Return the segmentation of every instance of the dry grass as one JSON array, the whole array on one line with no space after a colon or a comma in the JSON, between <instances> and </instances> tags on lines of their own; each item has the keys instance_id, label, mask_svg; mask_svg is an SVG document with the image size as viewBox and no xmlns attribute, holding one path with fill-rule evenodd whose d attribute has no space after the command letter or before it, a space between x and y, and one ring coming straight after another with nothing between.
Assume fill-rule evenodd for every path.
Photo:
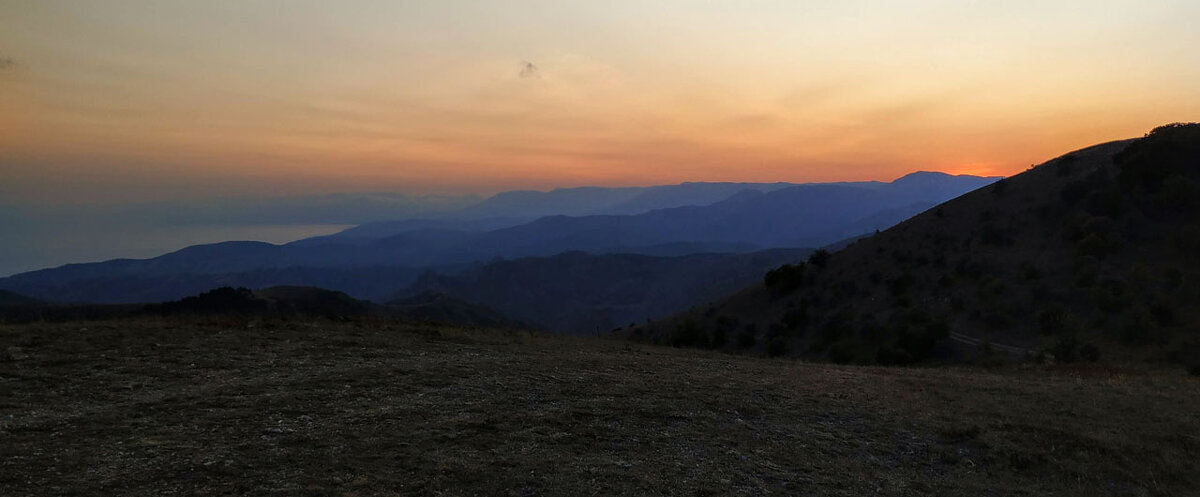
<instances>
[{"instance_id":1,"label":"dry grass","mask_svg":"<svg viewBox=\"0 0 1200 497\"><path fill-rule=\"evenodd\" d=\"M1064 370L899 369L813 365L587 339L386 324L194 322L142 321L0 326L0 495L614 495L1194 495L1200 483L1195 462L1200 455L1200 382L1177 374Z\"/></svg>"}]
</instances>

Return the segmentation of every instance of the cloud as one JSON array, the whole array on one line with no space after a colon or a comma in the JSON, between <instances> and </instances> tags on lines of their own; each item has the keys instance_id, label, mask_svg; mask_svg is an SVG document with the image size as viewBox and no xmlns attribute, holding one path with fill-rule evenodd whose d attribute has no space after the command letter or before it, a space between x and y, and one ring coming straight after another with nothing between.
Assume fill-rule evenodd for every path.
<instances>
[{"instance_id":1,"label":"cloud","mask_svg":"<svg viewBox=\"0 0 1200 497\"><path fill-rule=\"evenodd\" d=\"M528 61L523 61L521 69L519 73L519 77L523 79L532 78L540 78L539 71L536 65Z\"/></svg>"},{"instance_id":2,"label":"cloud","mask_svg":"<svg viewBox=\"0 0 1200 497\"><path fill-rule=\"evenodd\" d=\"M0 70L5 70L13 68L17 65L14 59L10 57L0 57Z\"/></svg>"}]
</instances>

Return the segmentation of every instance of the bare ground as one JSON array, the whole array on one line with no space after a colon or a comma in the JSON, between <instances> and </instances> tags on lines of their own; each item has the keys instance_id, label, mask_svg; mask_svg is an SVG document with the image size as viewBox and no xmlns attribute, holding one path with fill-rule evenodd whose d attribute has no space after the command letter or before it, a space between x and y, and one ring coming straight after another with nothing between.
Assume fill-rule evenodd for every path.
<instances>
[{"instance_id":1,"label":"bare ground","mask_svg":"<svg viewBox=\"0 0 1200 497\"><path fill-rule=\"evenodd\" d=\"M918 369L846 367L760 359L608 341L505 332L372 323L210 321L105 322L0 326L0 495L9 495L854 495L1197 495L1200 484L1200 380L1169 372L1110 369Z\"/></svg>"}]
</instances>

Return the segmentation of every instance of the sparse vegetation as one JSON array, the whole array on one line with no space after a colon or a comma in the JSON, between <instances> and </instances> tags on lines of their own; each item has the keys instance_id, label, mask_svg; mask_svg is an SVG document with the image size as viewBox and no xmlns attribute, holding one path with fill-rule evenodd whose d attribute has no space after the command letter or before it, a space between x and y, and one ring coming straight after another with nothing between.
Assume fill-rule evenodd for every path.
<instances>
[{"instance_id":1,"label":"sparse vegetation","mask_svg":"<svg viewBox=\"0 0 1200 497\"><path fill-rule=\"evenodd\" d=\"M949 360L972 361L987 347L988 363L1032 357L1038 350L1063 362L1162 361L1172 344L1192 336L1200 322L1200 284L1200 222L1195 218L1200 197L1200 125L1174 125L1157 129L1141 141L1112 143L1081 150L951 201L834 254L814 253L804 271L788 265L767 275L769 299L748 291L724 301L737 312L788 331L788 354L821 360L897 364ZM936 321L942 323L934 333L924 323ZM798 311L795 302L805 302L809 307ZM885 324L870 326L868 317Z\"/></svg>"},{"instance_id":2,"label":"sparse vegetation","mask_svg":"<svg viewBox=\"0 0 1200 497\"><path fill-rule=\"evenodd\" d=\"M805 263L795 264L797 265L786 264L767 272L764 278L764 284L779 293L784 294L789 293L799 288L804 282L807 267Z\"/></svg>"},{"instance_id":3,"label":"sparse vegetation","mask_svg":"<svg viewBox=\"0 0 1200 497\"><path fill-rule=\"evenodd\" d=\"M251 320L244 318L212 318L205 321L166 320L86 322L0 326L1 493L5 495L550 495L786 495L801 490L819 495L1107 495L1118 489L1131 495L1189 495L1200 483L1192 455L1200 452L1200 440L1185 434L1200 432L1198 383L1181 374L1112 370L1085 364L1020 370L910 369L833 366L521 332L359 322Z\"/></svg>"}]
</instances>

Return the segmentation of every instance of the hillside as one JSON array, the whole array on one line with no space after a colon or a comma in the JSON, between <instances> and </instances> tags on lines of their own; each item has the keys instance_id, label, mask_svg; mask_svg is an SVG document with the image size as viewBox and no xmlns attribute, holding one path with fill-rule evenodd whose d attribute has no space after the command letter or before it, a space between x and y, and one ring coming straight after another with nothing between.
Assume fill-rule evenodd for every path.
<instances>
[{"instance_id":1,"label":"hillside","mask_svg":"<svg viewBox=\"0 0 1200 497\"><path fill-rule=\"evenodd\" d=\"M688 345L861 363L900 363L973 354L989 349L1032 354L1043 351L1061 361L1097 358L1167 360L1195 364L1200 325L1200 215L1200 125L1174 125L1156 129L1142 139L1109 143L1070 153L990 186L945 203L881 233L859 241L831 255L814 256L808 262L777 268L753 286L690 312L624 332L631 337L665 344Z\"/></svg>"},{"instance_id":2,"label":"hillside","mask_svg":"<svg viewBox=\"0 0 1200 497\"><path fill-rule=\"evenodd\" d=\"M406 296L434 292L467 301L481 303L522 321L556 331L575 334L593 334L667 315L731 292L755 281L768 269L807 256L809 249L778 249L746 254L698 254L674 257L659 257L631 254L593 254L571 252L548 257L539 257L493 262L472 267L457 274L426 273L399 295Z\"/></svg>"},{"instance_id":3,"label":"hillside","mask_svg":"<svg viewBox=\"0 0 1200 497\"><path fill-rule=\"evenodd\" d=\"M444 295L428 293L394 301L386 305L356 299L342 292L313 287L293 286L276 286L257 289L224 286L207 290L175 300L153 303L107 304L48 304L36 301L0 305L0 323L65 322L85 320L116 322L149 318L188 319L197 318L254 320L302 318L306 319L365 320L376 322L413 323L476 327L532 329L529 325L513 320L501 313L486 307Z\"/></svg>"},{"instance_id":4,"label":"hillside","mask_svg":"<svg viewBox=\"0 0 1200 497\"><path fill-rule=\"evenodd\" d=\"M405 320L412 322L446 324L475 327L526 329L534 329L535 326L516 321L504 314L484 305L473 303L435 292L425 292L413 296L392 300L386 306L389 315L401 317Z\"/></svg>"},{"instance_id":5,"label":"hillside","mask_svg":"<svg viewBox=\"0 0 1200 497\"><path fill-rule=\"evenodd\" d=\"M343 293L314 287L279 286L255 290L243 288L221 287L175 301L147 305L144 312L150 314L173 315L195 315L302 316L340 317L363 316L380 313L378 307L368 302L354 299Z\"/></svg>"},{"instance_id":6,"label":"hillside","mask_svg":"<svg viewBox=\"0 0 1200 497\"><path fill-rule=\"evenodd\" d=\"M1200 452L1200 384L1178 373L1048 368L1009 370L850 367L779 361L593 339L433 326L310 321L158 320L0 326L0 461L0 495L40 495L661 495L1000 496L1191 495L1200 485L1194 455Z\"/></svg>"}]
</instances>

